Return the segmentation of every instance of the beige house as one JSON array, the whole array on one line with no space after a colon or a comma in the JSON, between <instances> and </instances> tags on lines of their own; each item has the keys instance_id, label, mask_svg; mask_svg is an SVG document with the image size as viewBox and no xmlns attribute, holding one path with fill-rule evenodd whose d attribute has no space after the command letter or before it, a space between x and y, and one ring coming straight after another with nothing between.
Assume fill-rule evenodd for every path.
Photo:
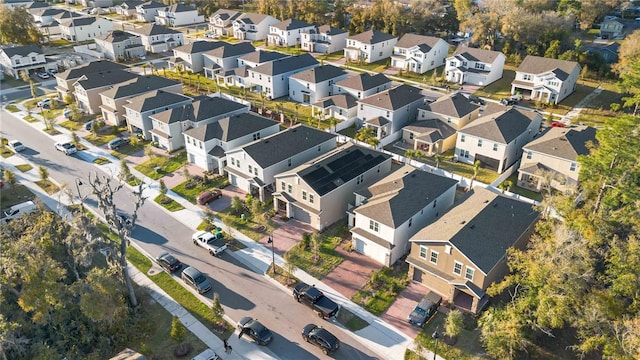
<instances>
[{"instance_id":1,"label":"beige house","mask_svg":"<svg viewBox=\"0 0 640 360\"><path fill-rule=\"evenodd\" d=\"M345 217L349 204L353 202L353 193L357 188L371 184L387 174L391 169L391 156L368 148L358 146L351 143L346 144L288 171L283 172L275 176L277 190L274 194L274 209L307 224L320 231L337 221Z\"/></svg>"},{"instance_id":2,"label":"beige house","mask_svg":"<svg viewBox=\"0 0 640 360\"><path fill-rule=\"evenodd\" d=\"M532 205L509 198L480 187L474 187L455 207L421 230L411 238L411 251L406 261L409 265L409 277L441 295L459 308L475 313L479 312L487 304L488 296L485 291L492 284L501 280L508 272L506 260L506 251L510 248L525 249L540 214L532 209Z\"/></svg>"},{"instance_id":3,"label":"beige house","mask_svg":"<svg viewBox=\"0 0 640 360\"><path fill-rule=\"evenodd\" d=\"M75 67L55 75L56 81L56 85L55 89L60 99L64 100L67 95L72 95L74 91L74 83L81 77L86 74L97 73L112 70L124 70L129 68L127 66L115 62L104 60L97 60L99 61L91 62Z\"/></svg>"},{"instance_id":4,"label":"beige house","mask_svg":"<svg viewBox=\"0 0 640 360\"><path fill-rule=\"evenodd\" d=\"M580 164L577 156L589 154L588 143L596 143L596 128L581 126L568 128L552 128L541 137L532 141L524 146L522 158L518 174L518 186L539 192L547 186L562 192L572 192L577 188L580 169Z\"/></svg>"},{"instance_id":5,"label":"beige house","mask_svg":"<svg viewBox=\"0 0 640 360\"><path fill-rule=\"evenodd\" d=\"M79 109L92 114L100 113L102 102L100 94L104 91L108 90L120 84L129 83L141 75L123 70L114 69L116 70L107 70L95 73L88 73L83 75L74 82L74 97L76 98Z\"/></svg>"}]
</instances>

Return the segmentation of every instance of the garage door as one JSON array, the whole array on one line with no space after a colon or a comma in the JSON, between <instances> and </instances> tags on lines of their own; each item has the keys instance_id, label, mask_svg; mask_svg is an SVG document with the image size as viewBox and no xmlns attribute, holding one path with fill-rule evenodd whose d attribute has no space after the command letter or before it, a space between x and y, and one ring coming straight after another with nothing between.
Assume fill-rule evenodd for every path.
<instances>
[{"instance_id":1,"label":"garage door","mask_svg":"<svg viewBox=\"0 0 640 360\"><path fill-rule=\"evenodd\" d=\"M237 177L236 175L230 174L230 184L236 186L237 186Z\"/></svg>"},{"instance_id":2,"label":"garage door","mask_svg":"<svg viewBox=\"0 0 640 360\"><path fill-rule=\"evenodd\" d=\"M355 250L359 253L364 254L365 244L365 243L362 239L356 238L355 239Z\"/></svg>"},{"instance_id":3,"label":"garage door","mask_svg":"<svg viewBox=\"0 0 640 360\"><path fill-rule=\"evenodd\" d=\"M422 283L422 278L423 272L420 270L414 267L413 280L417 282Z\"/></svg>"},{"instance_id":4,"label":"garage door","mask_svg":"<svg viewBox=\"0 0 640 360\"><path fill-rule=\"evenodd\" d=\"M310 216L307 212L300 208L294 205L292 205L292 212L293 218L294 218L304 223L310 224L311 222Z\"/></svg>"}]
</instances>

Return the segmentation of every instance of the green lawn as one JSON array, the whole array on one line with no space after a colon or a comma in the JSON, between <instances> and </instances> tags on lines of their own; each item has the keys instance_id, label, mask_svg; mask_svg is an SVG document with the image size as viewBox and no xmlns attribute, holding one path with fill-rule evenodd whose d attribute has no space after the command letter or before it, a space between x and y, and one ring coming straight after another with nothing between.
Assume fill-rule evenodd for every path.
<instances>
[{"instance_id":1,"label":"green lawn","mask_svg":"<svg viewBox=\"0 0 640 360\"><path fill-rule=\"evenodd\" d=\"M111 161L104 157L101 156L94 159L93 163L100 165L108 164L112 162Z\"/></svg>"},{"instance_id":2,"label":"green lawn","mask_svg":"<svg viewBox=\"0 0 640 360\"><path fill-rule=\"evenodd\" d=\"M344 51L339 51L326 55L321 56L320 58L324 59L324 60L332 62L335 61L342 59L344 56Z\"/></svg>"},{"instance_id":3,"label":"green lawn","mask_svg":"<svg viewBox=\"0 0 640 360\"><path fill-rule=\"evenodd\" d=\"M341 222L333 225L323 233L318 235L320 239L321 244L319 252L319 259L313 259L313 252L311 248L303 249L300 242L298 243L287 252L291 257L293 263L299 268L305 271L317 279L321 279L336 268L344 260L340 254L335 251L335 248L342 242L345 235L345 225Z\"/></svg>"},{"instance_id":4,"label":"green lawn","mask_svg":"<svg viewBox=\"0 0 640 360\"><path fill-rule=\"evenodd\" d=\"M20 109L16 106L12 104L5 106L5 109L10 112L14 113L20 111Z\"/></svg>"},{"instance_id":5,"label":"green lawn","mask_svg":"<svg viewBox=\"0 0 640 360\"><path fill-rule=\"evenodd\" d=\"M33 166L29 164L19 164L21 165L16 165L16 168L22 172L26 172L31 170L32 168L33 170Z\"/></svg>"},{"instance_id":6,"label":"green lawn","mask_svg":"<svg viewBox=\"0 0 640 360\"><path fill-rule=\"evenodd\" d=\"M26 83L20 79L16 79L10 76L5 76L1 83L3 83L10 87L17 87L29 85L30 84Z\"/></svg>"},{"instance_id":7,"label":"green lawn","mask_svg":"<svg viewBox=\"0 0 640 360\"><path fill-rule=\"evenodd\" d=\"M370 325L368 322L358 316L342 306L337 316L336 321L344 326L348 329L353 332L360 330Z\"/></svg>"},{"instance_id":8,"label":"green lawn","mask_svg":"<svg viewBox=\"0 0 640 360\"><path fill-rule=\"evenodd\" d=\"M116 150L110 152L111 155L119 159L123 159L137 152L144 150L144 147L150 142L137 142L131 141L130 143L122 145Z\"/></svg>"},{"instance_id":9,"label":"green lawn","mask_svg":"<svg viewBox=\"0 0 640 360\"><path fill-rule=\"evenodd\" d=\"M489 98L496 100L499 100L503 98L511 96L511 83L515 78L515 69L507 69L507 65L505 65L502 78L494 82L483 88L481 88L474 92L473 94L477 96Z\"/></svg>"},{"instance_id":10,"label":"green lawn","mask_svg":"<svg viewBox=\"0 0 640 360\"><path fill-rule=\"evenodd\" d=\"M70 42L64 39L57 39L49 41L49 46L54 47L61 47L65 46L70 45Z\"/></svg>"},{"instance_id":11,"label":"green lawn","mask_svg":"<svg viewBox=\"0 0 640 360\"><path fill-rule=\"evenodd\" d=\"M517 186L517 182L518 174L516 173L510 176L506 181L511 181L512 186L509 191L534 200L538 201L542 201L542 194Z\"/></svg>"},{"instance_id":12,"label":"green lawn","mask_svg":"<svg viewBox=\"0 0 640 360\"><path fill-rule=\"evenodd\" d=\"M28 122L34 122L38 121L38 119L31 115L27 115L22 119Z\"/></svg>"},{"instance_id":13,"label":"green lawn","mask_svg":"<svg viewBox=\"0 0 640 360\"><path fill-rule=\"evenodd\" d=\"M67 120L65 121L59 124L59 125L71 131L77 131L83 129L83 124L79 122L71 120Z\"/></svg>"},{"instance_id":14,"label":"green lawn","mask_svg":"<svg viewBox=\"0 0 640 360\"><path fill-rule=\"evenodd\" d=\"M175 186L171 190L182 197L194 204L196 204L196 199L198 195L205 191L217 188L222 188L228 186L228 178L221 176L216 176L218 177L209 178L208 183L205 185L200 182L193 180L189 180ZM187 186L189 183L189 187Z\"/></svg>"},{"instance_id":15,"label":"green lawn","mask_svg":"<svg viewBox=\"0 0 640 360\"><path fill-rule=\"evenodd\" d=\"M3 145L4 146L0 147L0 156L4 157L2 158L7 158L14 155L14 152L12 151L7 147Z\"/></svg>"},{"instance_id":16,"label":"green lawn","mask_svg":"<svg viewBox=\"0 0 640 360\"><path fill-rule=\"evenodd\" d=\"M298 55L306 53L308 53L307 51L303 50L300 48L294 46L292 47L284 47L272 46L268 46L264 48L265 50L281 52L282 53L293 55Z\"/></svg>"},{"instance_id":17,"label":"green lawn","mask_svg":"<svg viewBox=\"0 0 640 360\"><path fill-rule=\"evenodd\" d=\"M40 180L35 182L35 183L43 189L46 193L50 195L55 193L61 189L52 182L48 180Z\"/></svg>"},{"instance_id":18,"label":"green lawn","mask_svg":"<svg viewBox=\"0 0 640 360\"><path fill-rule=\"evenodd\" d=\"M118 136L114 134L111 132L108 133L104 132L106 133L102 133L94 134L96 133L91 133L85 136L84 139L88 141L94 145L95 146L101 146L105 144L118 137Z\"/></svg>"},{"instance_id":19,"label":"green lawn","mask_svg":"<svg viewBox=\"0 0 640 360\"><path fill-rule=\"evenodd\" d=\"M7 184L0 189L0 198L1 208L4 209L8 208L14 205L22 203L26 201L33 200L36 196L25 186L18 183L13 187Z\"/></svg>"},{"instance_id":20,"label":"green lawn","mask_svg":"<svg viewBox=\"0 0 640 360\"><path fill-rule=\"evenodd\" d=\"M388 66L389 61L388 59L384 59L373 63L360 63L348 61L345 65L346 68L349 69L353 68L358 69L375 72L379 73L384 71Z\"/></svg>"},{"instance_id":21,"label":"green lawn","mask_svg":"<svg viewBox=\"0 0 640 360\"><path fill-rule=\"evenodd\" d=\"M166 209L172 212L173 212L185 209L184 208L181 204L170 198L162 194L159 194L154 200L155 202L159 204Z\"/></svg>"},{"instance_id":22,"label":"green lawn","mask_svg":"<svg viewBox=\"0 0 640 360\"><path fill-rule=\"evenodd\" d=\"M408 268L408 264L401 262L393 267L385 267L373 273L370 280L363 288L359 290L352 296L351 300L360 305L373 314L378 316L382 314L396 299L398 295L407 285L409 281L407 276Z\"/></svg>"},{"instance_id":23,"label":"green lawn","mask_svg":"<svg viewBox=\"0 0 640 360\"><path fill-rule=\"evenodd\" d=\"M136 166L134 168L147 176L155 180L159 180L163 176L174 172L187 163L187 155L186 151L181 151L176 154L170 155L172 156L157 155L143 163ZM161 170L156 171L157 166Z\"/></svg>"},{"instance_id":24,"label":"green lawn","mask_svg":"<svg viewBox=\"0 0 640 360\"><path fill-rule=\"evenodd\" d=\"M255 241L259 241L280 226L278 224L270 220L266 223L261 220L253 220L253 216L246 211L242 213L246 216L244 220L239 216L231 213L231 208L228 208L218 213L218 216L226 226L230 226L239 231L250 238Z\"/></svg>"}]
</instances>

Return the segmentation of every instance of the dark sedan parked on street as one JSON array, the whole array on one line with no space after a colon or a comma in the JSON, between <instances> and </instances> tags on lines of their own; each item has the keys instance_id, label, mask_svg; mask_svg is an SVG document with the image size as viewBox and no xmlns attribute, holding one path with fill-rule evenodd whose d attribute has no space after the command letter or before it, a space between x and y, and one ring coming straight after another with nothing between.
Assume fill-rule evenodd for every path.
<instances>
[{"instance_id":1,"label":"dark sedan parked on street","mask_svg":"<svg viewBox=\"0 0 640 360\"><path fill-rule=\"evenodd\" d=\"M273 336L272 332L258 321L250 317L243 317L238 323L237 327L239 331L239 338L246 334L258 344L261 345L267 345L273 340Z\"/></svg>"},{"instance_id":2,"label":"dark sedan parked on street","mask_svg":"<svg viewBox=\"0 0 640 360\"><path fill-rule=\"evenodd\" d=\"M335 353L339 349L340 345L340 341L335 336L325 329L314 324L308 324L303 328L302 332L302 336L304 340L317 346L321 348L324 353L328 355Z\"/></svg>"},{"instance_id":3,"label":"dark sedan parked on street","mask_svg":"<svg viewBox=\"0 0 640 360\"><path fill-rule=\"evenodd\" d=\"M163 253L156 258L157 263L165 270L170 273L175 271L181 268L182 265L180 261L171 254L169 253Z\"/></svg>"}]
</instances>

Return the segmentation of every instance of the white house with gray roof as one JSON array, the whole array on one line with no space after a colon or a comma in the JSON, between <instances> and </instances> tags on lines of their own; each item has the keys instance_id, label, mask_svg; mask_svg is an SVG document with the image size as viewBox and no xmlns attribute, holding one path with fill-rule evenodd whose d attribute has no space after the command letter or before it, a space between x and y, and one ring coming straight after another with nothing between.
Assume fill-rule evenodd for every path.
<instances>
[{"instance_id":1,"label":"white house with gray roof","mask_svg":"<svg viewBox=\"0 0 640 360\"><path fill-rule=\"evenodd\" d=\"M142 22L151 22L155 21L155 17L158 15L158 11L166 9L167 5L163 4L163 3L151 0L152 1L147 1L143 3L136 6L136 20Z\"/></svg>"},{"instance_id":2,"label":"white house with gray roof","mask_svg":"<svg viewBox=\"0 0 640 360\"><path fill-rule=\"evenodd\" d=\"M238 65L238 58L244 55L254 52L256 48L249 42L243 42L232 44L223 42L221 46L203 53L203 69L205 77L210 79L214 79L217 73L236 68Z\"/></svg>"},{"instance_id":3,"label":"white house with gray roof","mask_svg":"<svg viewBox=\"0 0 640 360\"><path fill-rule=\"evenodd\" d=\"M346 45L346 40L348 36L348 32L342 29L336 28L329 25L315 26L311 29L303 31L301 35L301 48L306 51L318 53L328 54L340 51L343 51Z\"/></svg>"},{"instance_id":4,"label":"white house with gray roof","mask_svg":"<svg viewBox=\"0 0 640 360\"><path fill-rule=\"evenodd\" d=\"M457 181L452 179L436 175L405 165L376 182L368 186L362 186L354 191L355 199L348 212L349 218L348 223L352 236L352 248L359 253L363 254L386 266L390 266L397 262L400 258L410 251L410 244L409 239L425 226L446 212L454 203Z\"/></svg>"},{"instance_id":5,"label":"white house with gray roof","mask_svg":"<svg viewBox=\"0 0 640 360\"><path fill-rule=\"evenodd\" d=\"M445 72L446 81L462 85L466 83L482 86L488 85L503 77L503 70L506 57L501 52L460 46L452 55L446 59Z\"/></svg>"},{"instance_id":6,"label":"white house with gray roof","mask_svg":"<svg viewBox=\"0 0 640 360\"><path fill-rule=\"evenodd\" d=\"M237 67L229 70L218 71L213 73L217 82L220 86L231 87L233 86L242 88L247 90L251 85L248 76L248 68L250 67L246 66ZM205 73L207 72L207 68L205 68Z\"/></svg>"},{"instance_id":7,"label":"white house with gray roof","mask_svg":"<svg viewBox=\"0 0 640 360\"><path fill-rule=\"evenodd\" d=\"M25 46L5 47L0 49L0 70L10 76L16 79L20 79L20 72L25 71L28 75L33 71L45 71L49 69L58 69L55 61L48 62L40 47L35 45L23 45Z\"/></svg>"},{"instance_id":8,"label":"white house with gray roof","mask_svg":"<svg viewBox=\"0 0 640 360\"><path fill-rule=\"evenodd\" d=\"M186 5L181 3L177 3L164 8L158 9L157 14L154 19L156 24L175 27L176 26L193 25L202 23L205 21L203 15L198 15L198 12L195 6Z\"/></svg>"},{"instance_id":9,"label":"white house with gray roof","mask_svg":"<svg viewBox=\"0 0 640 360\"><path fill-rule=\"evenodd\" d=\"M289 76L320 65L314 57L307 53L304 54L283 58L268 62L253 68L248 68L249 80L252 85L252 91L259 93L264 92L268 98L275 99L289 94Z\"/></svg>"},{"instance_id":10,"label":"white house with gray roof","mask_svg":"<svg viewBox=\"0 0 640 360\"><path fill-rule=\"evenodd\" d=\"M511 94L519 93L536 101L540 101L550 103L557 104L570 95L576 90L578 80L581 70L580 65L576 62L528 55L520 65L516 71L515 79L512 81Z\"/></svg>"},{"instance_id":11,"label":"white house with gray roof","mask_svg":"<svg viewBox=\"0 0 640 360\"><path fill-rule=\"evenodd\" d=\"M295 74L289 77L289 96L291 100L305 104L314 103L323 98L333 95L334 84L339 81L347 78L349 75L346 71L338 67L331 65L321 65Z\"/></svg>"},{"instance_id":12,"label":"white house with gray roof","mask_svg":"<svg viewBox=\"0 0 640 360\"><path fill-rule=\"evenodd\" d=\"M448 43L442 39L437 37L414 34L405 34L399 39L394 48L391 58L391 66L397 68L421 74L445 64L445 60L448 55L449 47Z\"/></svg>"},{"instance_id":13,"label":"white house with gray roof","mask_svg":"<svg viewBox=\"0 0 640 360\"><path fill-rule=\"evenodd\" d=\"M278 52L272 51L262 51L258 48L257 50L248 54L239 57L237 67L247 66L253 68L265 63L284 58L289 57L289 55Z\"/></svg>"},{"instance_id":14,"label":"white house with gray roof","mask_svg":"<svg viewBox=\"0 0 640 360\"><path fill-rule=\"evenodd\" d=\"M113 23L109 20L99 17L82 17L78 18L74 18L63 21L59 25L62 38L72 42L80 42L94 39L96 37L107 33L113 29Z\"/></svg>"},{"instance_id":15,"label":"white house with gray roof","mask_svg":"<svg viewBox=\"0 0 640 360\"><path fill-rule=\"evenodd\" d=\"M391 156L375 150L350 143L346 143L329 152L290 170L284 171L275 177L277 189L274 195L274 209L289 217L310 225L316 230L321 231L337 221L346 217L346 211L353 202L354 191L358 188L369 185L380 179L391 171Z\"/></svg>"},{"instance_id":16,"label":"white house with gray roof","mask_svg":"<svg viewBox=\"0 0 640 360\"><path fill-rule=\"evenodd\" d=\"M124 111L124 115L127 125L127 129L130 133L139 134L146 140L151 140L151 135L150 131L153 127L152 124L151 115L177 107L192 103L192 98L179 93L162 90L155 90L132 98L126 99L126 103L123 105Z\"/></svg>"},{"instance_id":17,"label":"white house with gray roof","mask_svg":"<svg viewBox=\"0 0 640 360\"><path fill-rule=\"evenodd\" d=\"M275 179L276 175L294 168L337 147L337 136L320 130L303 125L297 125L238 148L227 151L227 164L226 169L229 174L229 180L231 184L253 195L261 201L265 201L276 189Z\"/></svg>"},{"instance_id":18,"label":"white house with gray roof","mask_svg":"<svg viewBox=\"0 0 640 360\"><path fill-rule=\"evenodd\" d=\"M248 112L231 116L184 131L184 136L188 157L188 161L208 171L214 171L223 176L227 162L226 152L267 136L277 133L280 129L279 123L252 112Z\"/></svg>"},{"instance_id":19,"label":"white house with gray roof","mask_svg":"<svg viewBox=\"0 0 640 360\"><path fill-rule=\"evenodd\" d=\"M174 48L173 51L174 56L167 61L169 68L174 69L178 65L182 66L185 71L190 71L193 73L198 73L202 71L205 65L204 54L212 50L222 47L227 43L219 41L209 41L199 40Z\"/></svg>"},{"instance_id":20,"label":"white house with gray roof","mask_svg":"<svg viewBox=\"0 0 640 360\"><path fill-rule=\"evenodd\" d=\"M350 61L362 61L366 63L371 63L388 58L392 55L394 47L398 40L398 38L389 34L375 30L369 30L364 32L347 38L344 53L345 58Z\"/></svg>"},{"instance_id":21,"label":"white house with gray roof","mask_svg":"<svg viewBox=\"0 0 640 360\"><path fill-rule=\"evenodd\" d=\"M505 171L510 166L520 159L523 146L531 141L539 132L542 120L542 116L537 112L514 107L505 110L483 116L458 130L455 152L457 160L471 165L479 161L482 167L501 173Z\"/></svg>"},{"instance_id":22,"label":"white house with gray roof","mask_svg":"<svg viewBox=\"0 0 640 360\"><path fill-rule=\"evenodd\" d=\"M158 113L150 115L152 122L152 130L150 130L153 141L157 142L159 147L171 152L181 148L185 146L185 139L183 132L192 128L197 128L220 120L226 117L248 112L250 106L217 96L202 96L194 99L192 103L174 108Z\"/></svg>"},{"instance_id":23,"label":"white house with gray roof","mask_svg":"<svg viewBox=\"0 0 640 360\"><path fill-rule=\"evenodd\" d=\"M280 20L268 15L253 13L244 13L240 17L233 21L233 35L236 39L254 41L262 40L266 39L269 33L269 29L271 25L279 23Z\"/></svg>"},{"instance_id":24,"label":"white house with gray roof","mask_svg":"<svg viewBox=\"0 0 640 360\"><path fill-rule=\"evenodd\" d=\"M363 99L374 94L384 91L391 88L392 84L391 80L384 75L380 73L373 75L366 73L359 74L353 75L343 80L336 82L334 86L334 94L349 94L357 99Z\"/></svg>"},{"instance_id":25,"label":"white house with gray roof","mask_svg":"<svg viewBox=\"0 0 640 360\"><path fill-rule=\"evenodd\" d=\"M301 43L302 33L310 30L314 28L314 25L295 19L291 18L269 26L268 44L272 46L278 46L287 47L294 46Z\"/></svg>"},{"instance_id":26,"label":"white house with gray roof","mask_svg":"<svg viewBox=\"0 0 640 360\"><path fill-rule=\"evenodd\" d=\"M136 16L136 6L140 5L145 1L139 0L128 0L124 1L120 4L115 6L115 10L117 14L127 18Z\"/></svg>"},{"instance_id":27,"label":"white house with gray roof","mask_svg":"<svg viewBox=\"0 0 640 360\"><path fill-rule=\"evenodd\" d=\"M357 119L357 99L349 94L337 94L321 99L312 105L312 114L320 112L324 119L336 118L339 121L332 130L336 131L340 131L354 124Z\"/></svg>"},{"instance_id":28,"label":"white house with gray roof","mask_svg":"<svg viewBox=\"0 0 640 360\"><path fill-rule=\"evenodd\" d=\"M177 30L168 28L164 26L153 24L147 24L139 28L133 29L128 32L140 36L143 44L148 52L157 53L166 52L174 48L184 44L184 34Z\"/></svg>"},{"instance_id":29,"label":"white house with gray roof","mask_svg":"<svg viewBox=\"0 0 640 360\"><path fill-rule=\"evenodd\" d=\"M102 53L103 57L110 60L115 60L134 59L145 55L146 51L141 39L140 36L119 30L114 30L105 34L95 37L96 51Z\"/></svg>"},{"instance_id":30,"label":"white house with gray roof","mask_svg":"<svg viewBox=\"0 0 640 360\"><path fill-rule=\"evenodd\" d=\"M209 17L209 22L208 27L209 31L221 37L233 37L233 22L244 14L241 12L220 8Z\"/></svg>"}]
</instances>

